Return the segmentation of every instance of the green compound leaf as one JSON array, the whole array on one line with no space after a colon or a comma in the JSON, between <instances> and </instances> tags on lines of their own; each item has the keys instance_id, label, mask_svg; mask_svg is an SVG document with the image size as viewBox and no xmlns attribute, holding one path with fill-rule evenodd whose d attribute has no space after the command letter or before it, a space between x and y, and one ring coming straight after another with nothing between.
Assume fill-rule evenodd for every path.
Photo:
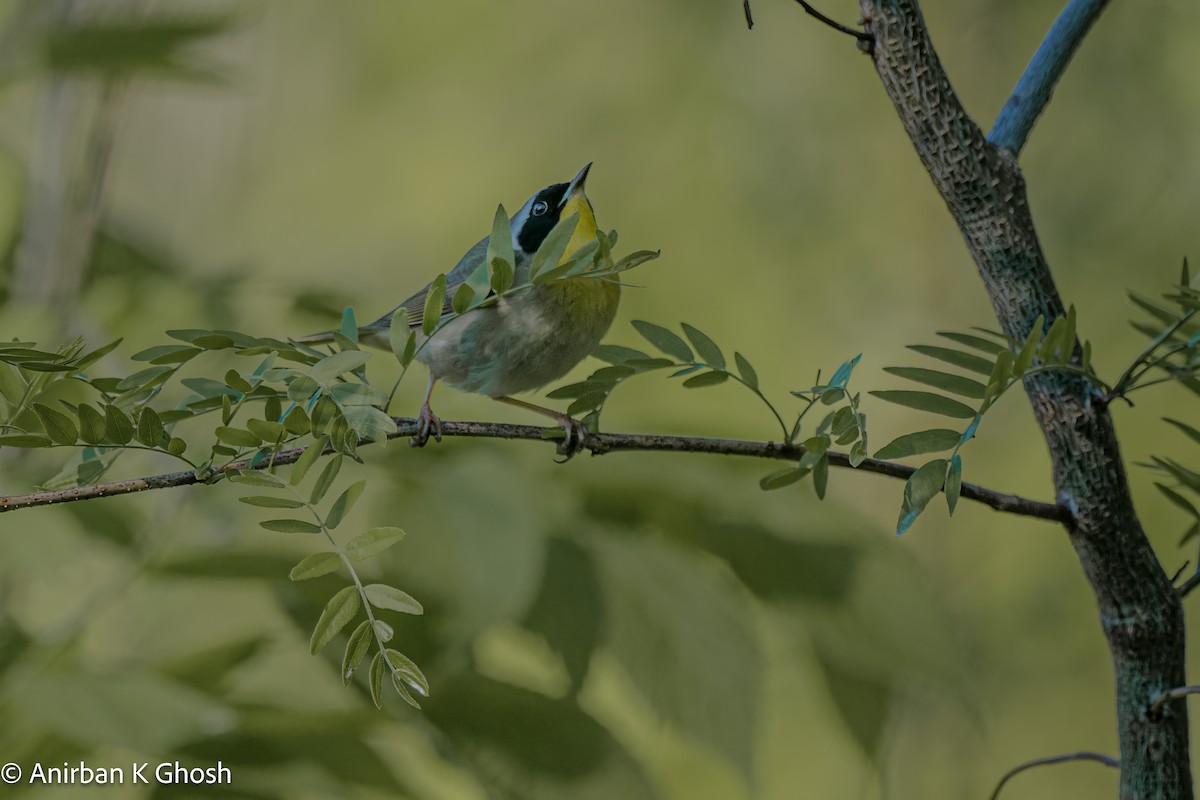
<instances>
[{"instance_id":1,"label":"green compound leaf","mask_svg":"<svg viewBox=\"0 0 1200 800\"><path fill-rule=\"evenodd\" d=\"M315 626L310 643L310 652L315 655L355 617L359 610L361 603L356 587L347 585L329 600Z\"/></svg>"}]
</instances>

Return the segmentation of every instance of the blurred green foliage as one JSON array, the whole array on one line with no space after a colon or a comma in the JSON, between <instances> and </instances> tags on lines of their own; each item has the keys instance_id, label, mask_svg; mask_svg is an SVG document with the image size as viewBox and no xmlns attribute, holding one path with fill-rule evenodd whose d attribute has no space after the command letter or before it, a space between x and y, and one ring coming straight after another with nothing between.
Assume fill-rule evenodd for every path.
<instances>
[{"instance_id":1,"label":"blurred green foliage","mask_svg":"<svg viewBox=\"0 0 1200 800\"><path fill-rule=\"evenodd\" d=\"M397 524L409 533L403 544L363 564L368 580L406 587L427 613L393 620L395 637L433 686L421 712L392 699L376 713L363 680L344 690L337 647L309 657L309 633L340 579L285 580L309 542L256 527L259 515L224 487L181 489L4 515L0 534L0 761L224 761L235 770L228 797L981 797L1008 766L1031 757L1075 749L1113 750L1110 669L1089 593L1058 530L962 505L952 526L932 509L902 542L891 539L901 484L842 472L819 504L806 484L763 495L760 465L642 454L551 464L549 449L514 443L448 441L422 450L362 448L368 489L345 525ZM111 375L138 371L127 355L164 342L163 330L232 328L274 338L336 324L344 305L378 313L444 269L484 231L497 201L510 202L587 159L597 161L589 191L603 223L664 250L662 260L640 272L608 341L638 347L629 319L686 320L753 361L754 384L776 397L851 353L864 352L855 384L886 387L883 365L905 362L904 343L990 322L990 310L951 221L922 173L865 59L788 3L755 2L756 29L746 32L738 2L588 3L255 3L15 2L4 3L0 233L7 243L0 334L44 342L126 340L101 363ZM1200 8L1160 3L1152 26L1139 8L1114 6L1085 44L1023 157L1041 237L1101 374L1121 370L1143 346L1122 291L1152 295L1174 279L1180 254L1197 249L1193 215L1200 199L1200 93L1190 58ZM1038 3L925 2L924 9L952 78L981 122L989 122L1056 9ZM607 405L604 428L772 438L776 422L728 385L695 394L647 376ZM1038 498L1050 493L1044 447L1018 392L991 409L966 479ZM1195 463L1195 444L1158 418L1191 419L1192 398L1173 386L1116 412L1128 459ZM1139 507L1165 564L1177 563L1181 508L1160 497L1153 472L1132 473ZM1113 790L1114 776L1068 767L1022 778L1024 797L1088 796ZM64 459L3 449L0 467L12 492L52 479ZM46 197L60 202L63 241L83 226L87 247L54 249L19 232L46 217ZM907 411L872 402L871 422L880 443L919 426ZM513 418L486 399L445 394L445 418ZM122 475L173 470L162 455L128 454ZM218 377L233 365L225 354L202 353L189 367ZM128 797L129 791L63 787L62 796ZM408 379L398 400L415 411L422 387ZM94 220L76 199L102 189ZM373 384L395 378L377 357Z\"/></svg>"}]
</instances>

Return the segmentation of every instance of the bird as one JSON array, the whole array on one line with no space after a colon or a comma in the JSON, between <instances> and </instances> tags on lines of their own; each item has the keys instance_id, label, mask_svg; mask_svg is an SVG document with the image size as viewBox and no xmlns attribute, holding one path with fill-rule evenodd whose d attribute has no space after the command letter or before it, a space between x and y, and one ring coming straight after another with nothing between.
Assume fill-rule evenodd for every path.
<instances>
[{"instance_id":1,"label":"bird","mask_svg":"<svg viewBox=\"0 0 1200 800\"><path fill-rule=\"evenodd\" d=\"M469 393L477 393L554 419L565 431L557 452L570 458L587 436L582 423L560 412L512 396L541 388L566 374L595 349L614 321L620 298L620 283L610 278L578 277L550 281L504 293L492 304L471 308L456 316L449 306L456 289L487 261L490 234L472 246L446 275L446 290L440 326L427 338L421 330L425 307L433 281L372 323L359 327L359 341L367 345L387 349L393 319L406 321L416 338L416 359L428 366L429 380L410 445L422 447L431 436L440 442L443 424L430 405L433 389L440 382ZM511 243L515 259L513 287L528 283L532 256L559 222L578 214L576 225L559 263L564 263L598 236L595 212L584 189L592 163L588 163L568 182L551 184L534 193L510 220ZM294 340L308 344L332 341L334 335L330 331Z\"/></svg>"}]
</instances>

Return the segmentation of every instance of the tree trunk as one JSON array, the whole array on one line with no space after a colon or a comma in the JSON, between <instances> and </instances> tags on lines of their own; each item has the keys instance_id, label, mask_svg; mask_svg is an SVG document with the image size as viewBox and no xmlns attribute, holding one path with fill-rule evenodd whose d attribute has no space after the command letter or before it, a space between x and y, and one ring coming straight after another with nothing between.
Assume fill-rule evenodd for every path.
<instances>
[{"instance_id":1,"label":"tree trunk","mask_svg":"<svg viewBox=\"0 0 1200 800\"><path fill-rule=\"evenodd\" d=\"M1121 799L1162 800L1192 797L1187 716L1184 700L1170 702L1159 717L1151 720L1148 710L1158 693L1185 684L1185 630L1181 602L1152 550L1134 510L1112 420L1094 385L1074 375L1044 373L1027 379L1026 390L1049 447L1058 499L1072 511L1068 535L1094 593L1114 665L1121 766ZM1047 324L1066 313L1037 238L1020 169L1013 154L993 146L961 106L936 55L915 0L859 0L867 32L874 34L873 60L885 88L926 169L959 226L1006 336L1023 342L1040 314Z\"/></svg>"}]
</instances>

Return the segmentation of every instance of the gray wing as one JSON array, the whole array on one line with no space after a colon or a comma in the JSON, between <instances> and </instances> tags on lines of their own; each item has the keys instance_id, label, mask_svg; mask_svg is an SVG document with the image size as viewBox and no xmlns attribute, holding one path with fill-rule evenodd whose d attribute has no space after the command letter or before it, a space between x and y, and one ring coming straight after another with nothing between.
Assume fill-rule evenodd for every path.
<instances>
[{"instance_id":1,"label":"gray wing","mask_svg":"<svg viewBox=\"0 0 1200 800\"><path fill-rule=\"evenodd\" d=\"M485 261L490 236L484 238L468 250L452 270L446 274L447 286L442 311L443 315L451 313L451 300L457 288ZM419 327L422 322L426 300L432 281L416 293L375 321L360 328L360 335L369 335L389 328L393 317L399 309L405 309L409 327Z\"/></svg>"}]
</instances>

